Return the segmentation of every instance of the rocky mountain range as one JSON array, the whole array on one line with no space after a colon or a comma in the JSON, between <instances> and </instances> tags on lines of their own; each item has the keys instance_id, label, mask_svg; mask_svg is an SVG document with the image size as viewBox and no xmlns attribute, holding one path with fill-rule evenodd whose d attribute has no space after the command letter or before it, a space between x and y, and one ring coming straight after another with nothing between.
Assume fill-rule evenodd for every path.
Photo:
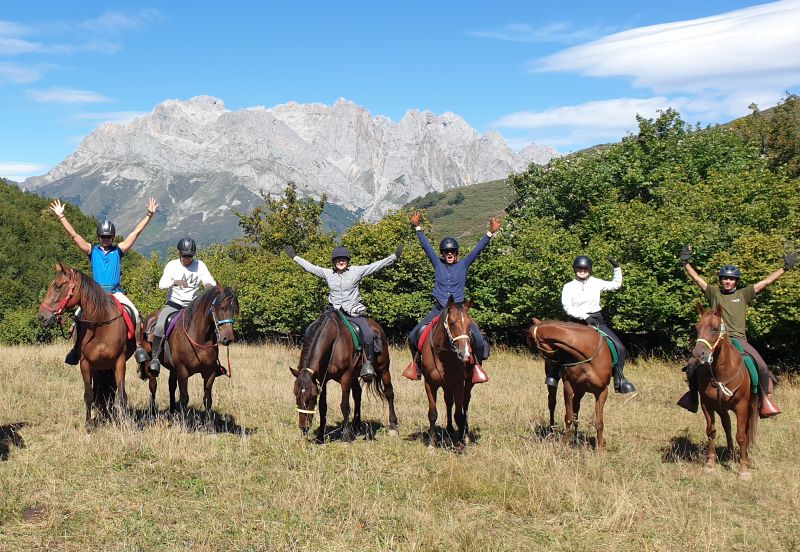
<instances>
[{"instance_id":1,"label":"rocky mountain range","mask_svg":"<svg viewBox=\"0 0 800 552\"><path fill-rule=\"evenodd\" d=\"M239 236L238 219L231 211L247 212L261 201L260 192L281 195L288 182L294 182L303 196L318 198L324 193L340 216L375 220L425 193L504 178L510 173L522 170L530 163L545 163L558 153L549 148L533 145L515 153L497 132L478 133L456 114L409 110L399 122L371 114L364 108L340 98L334 105L289 103L270 108L258 107L229 111L220 99L200 95L186 101L168 100L156 106L152 113L128 123L101 125L83 140L78 149L47 174L26 179L23 188L45 195L72 201L88 213L113 219L122 235L134 226L143 214L148 196L157 197L161 210L136 247L143 251L162 248L186 234L193 235L201 245Z\"/></svg>"}]
</instances>

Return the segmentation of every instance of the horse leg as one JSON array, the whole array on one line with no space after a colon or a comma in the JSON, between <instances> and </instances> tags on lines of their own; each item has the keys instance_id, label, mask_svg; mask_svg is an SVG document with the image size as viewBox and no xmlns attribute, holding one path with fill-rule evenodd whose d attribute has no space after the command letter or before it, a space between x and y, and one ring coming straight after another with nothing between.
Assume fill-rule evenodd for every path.
<instances>
[{"instance_id":1,"label":"horse leg","mask_svg":"<svg viewBox=\"0 0 800 552\"><path fill-rule=\"evenodd\" d=\"M725 433L727 450L729 456L733 461L737 455L733 442L733 437L730 413L726 410L719 412L720 421Z\"/></svg>"},{"instance_id":2,"label":"horse leg","mask_svg":"<svg viewBox=\"0 0 800 552\"><path fill-rule=\"evenodd\" d=\"M462 439L465 445L470 444L469 427L469 419L468 414L469 406L471 399L471 390L473 386L471 383L467 382L464 389L464 401L463 405L464 421Z\"/></svg>"},{"instance_id":3,"label":"horse leg","mask_svg":"<svg viewBox=\"0 0 800 552\"><path fill-rule=\"evenodd\" d=\"M574 393L571 382L566 377L563 381L563 394L565 410L565 434L564 438L566 442L570 441L572 437L576 432L576 420L574 410Z\"/></svg>"},{"instance_id":4,"label":"horse leg","mask_svg":"<svg viewBox=\"0 0 800 552\"><path fill-rule=\"evenodd\" d=\"M383 394L388 402L389 412L389 436L397 436L398 420L396 414L394 404L394 393L389 370L387 369L381 372L381 377L383 385Z\"/></svg>"},{"instance_id":5,"label":"horse leg","mask_svg":"<svg viewBox=\"0 0 800 552\"><path fill-rule=\"evenodd\" d=\"M578 429L578 425L579 415L581 404L582 399L585 393L583 390L579 392L574 392L573 397L574 426L573 427L574 437L574 441L577 446L579 438Z\"/></svg>"},{"instance_id":6,"label":"horse leg","mask_svg":"<svg viewBox=\"0 0 800 552\"><path fill-rule=\"evenodd\" d=\"M601 456L605 454L604 443L604 406L608 396L608 386L606 386L603 391L596 395L595 412L596 444L596 452Z\"/></svg>"},{"instance_id":7,"label":"horse leg","mask_svg":"<svg viewBox=\"0 0 800 552\"><path fill-rule=\"evenodd\" d=\"M175 413L177 408L177 404L175 394L177 387L177 371L173 369L170 373L168 381L169 395L169 413Z\"/></svg>"},{"instance_id":8,"label":"horse leg","mask_svg":"<svg viewBox=\"0 0 800 552\"><path fill-rule=\"evenodd\" d=\"M753 479L749 470L748 455L748 427L749 401L740 400L737 404L735 409L737 421L736 439L739 446L741 456L740 461L739 479L748 481Z\"/></svg>"},{"instance_id":9,"label":"horse leg","mask_svg":"<svg viewBox=\"0 0 800 552\"><path fill-rule=\"evenodd\" d=\"M94 400L94 392L92 382L91 370L88 363L85 359L82 359L80 363L81 369L81 373L84 385L84 400L86 408L85 423L85 428L88 434L92 430L91 416L92 407Z\"/></svg>"},{"instance_id":10,"label":"horse leg","mask_svg":"<svg viewBox=\"0 0 800 552\"><path fill-rule=\"evenodd\" d=\"M701 407L706 420L706 432L708 440L707 457L705 467L705 471L712 471L716 465L717 459L715 445L715 441L716 433L714 417L714 411L707 407L701 399Z\"/></svg>"},{"instance_id":11,"label":"horse leg","mask_svg":"<svg viewBox=\"0 0 800 552\"><path fill-rule=\"evenodd\" d=\"M458 386L453 394L455 409L455 420L458 430L456 443L459 448L463 447L464 441L466 417L464 411L464 386Z\"/></svg>"},{"instance_id":12,"label":"horse leg","mask_svg":"<svg viewBox=\"0 0 800 552\"><path fill-rule=\"evenodd\" d=\"M156 400L157 382L157 378L149 374L148 378L148 382L150 394L150 414L152 418L155 418L157 414Z\"/></svg>"},{"instance_id":13,"label":"horse leg","mask_svg":"<svg viewBox=\"0 0 800 552\"><path fill-rule=\"evenodd\" d=\"M445 387L443 390L444 399L446 407L447 421L447 425L446 429L449 435L450 434L454 433L455 429L453 423L453 392Z\"/></svg>"},{"instance_id":14,"label":"horse leg","mask_svg":"<svg viewBox=\"0 0 800 552\"><path fill-rule=\"evenodd\" d=\"M124 354L118 357L116 363L114 376L117 389L116 392L116 404L118 412L118 417L121 421L127 417L127 396L125 386L126 358Z\"/></svg>"},{"instance_id":15,"label":"horse leg","mask_svg":"<svg viewBox=\"0 0 800 552\"><path fill-rule=\"evenodd\" d=\"M323 384L320 392L318 408L320 420L316 438L316 443L320 444L324 443L325 434L327 419L327 389L326 384Z\"/></svg>"},{"instance_id":16,"label":"horse leg","mask_svg":"<svg viewBox=\"0 0 800 552\"><path fill-rule=\"evenodd\" d=\"M351 387L349 378L345 375L341 380L342 394L340 408L343 416L342 429L342 442L347 443L352 442L354 438L350 421L350 389Z\"/></svg>"},{"instance_id":17,"label":"horse leg","mask_svg":"<svg viewBox=\"0 0 800 552\"><path fill-rule=\"evenodd\" d=\"M436 445L436 439L435 428L438 415L436 404L436 396L438 387L434 388L426 378L425 383L425 388L428 401L429 438L428 449L433 450Z\"/></svg>"},{"instance_id":18,"label":"horse leg","mask_svg":"<svg viewBox=\"0 0 800 552\"><path fill-rule=\"evenodd\" d=\"M188 410L189 395L188 392L188 377L178 377L178 386L180 395L179 402L179 408L182 420L186 423L186 417Z\"/></svg>"},{"instance_id":19,"label":"horse leg","mask_svg":"<svg viewBox=\"0 0 800 552\"><path fill-rule=\"evenodd\" d=\"M555 414L557 399L557 387L547 386L548 392L549 424L551 431L555 428Z\"/></svg>"},{"instance_id":20,"label":"horse leg","mask_svg":"<svg viewBox=\"0 0 800 552\"><path fill-rule=\"evenodd\" d=\"M352 424L354 435L356 435L362 430L361 411L362 388L357 378L353 378L351 385L351 390L354 403Z\"/></svg>"},{"instance_id":21,"label":"horse leg","mask_svg":"<svg viewBox=\"0 0 800 552\"><path fill-rule=\"evenodd\" d=\"M206 421L206 428L209 433L213 433L215 429L213 412L212 409L212 390L215 377L215 373L212 372L204 378L204 402Z\"/></svg>"}]
</instances>

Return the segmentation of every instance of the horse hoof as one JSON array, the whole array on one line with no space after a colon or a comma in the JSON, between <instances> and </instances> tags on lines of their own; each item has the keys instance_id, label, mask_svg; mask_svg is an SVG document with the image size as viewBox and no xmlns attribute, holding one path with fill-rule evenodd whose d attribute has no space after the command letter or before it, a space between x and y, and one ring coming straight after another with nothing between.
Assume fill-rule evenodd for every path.
<instances>
[{"instance_id":1,"label":"horse hoof","mask_svg":"<svg viewBox=\"0 0 800 552\"><path fill-rule=\"evenodd\" d=\"M431 454L435 453L435 447L433 444L429 444L427 447L427 451L430 455Z\"/></svg>"},{"instance_id":2,"label":"horse hoof","mask_svg":"<svg viewBox=\"0 0 800 552\"><path fill-rule=\"evenodd\" d=\"M752 476L750 472L749 471L747 472L740 472L738 476L739 480L742 481L750 481L752 480Z\"/></svg>"},{"instance_id":3,"label":"horse hoof","mask_svg":"<svg viewBox=\"0 0 800 552\"><path fill-rule=\"evenodd\" d=\"M471 438L470 440L469 436L464 436L463 441L464 446L472 444L471 443Z\"/></svg>"},{"instance_id":4,"label":"horse hoof","mask_svg":"<svg viewBox=\"0 0 800 552\"><path fill-rule=\"evenodd\" d=\"M388 431L388 435L393 438L398 436L399 434L397 430L395 429L391 429Z\"/></svg>"}]
</instances>

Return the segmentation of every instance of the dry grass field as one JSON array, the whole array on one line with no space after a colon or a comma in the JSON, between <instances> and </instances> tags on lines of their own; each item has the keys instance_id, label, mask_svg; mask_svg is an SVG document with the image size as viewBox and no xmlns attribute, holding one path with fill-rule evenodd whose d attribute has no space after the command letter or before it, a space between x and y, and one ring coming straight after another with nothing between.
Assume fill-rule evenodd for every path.
<instances>
[{"instance_id":1,"label":"dry grass field","mask_svg":"<svg viewBox=\"0 0 800 552\"><path fill-rule=\"evenodd\" d=\"M299 436L288 367L297 362L298 350L273 346L232 345L233 378L217 381L214 407L220 418L216 435L162 418L146 421L147 389L129 366L128 382L132 419L124 423L104 425L88 436L84 430L82 392L78 370L61 363L67 346L3 348L0 357L0 550L443 550L800 550L800 388L785 383L775 395L785 414L761 424L760 445L753 453L753 481L739 482L733 462L727 459L715 473L704 474L699 454L705 443L702 414L692 415L673 405L685 387L677 364L642 360L628 369L641 393L630 401L612 393L606 407L607 457L599 459L592 449L593 398L585 399L581 422L585 443L575 446L545 432L546 398L541 361L524 354L498 350L486 367L493 381L475 389L470 419L476 442L460 454L441 448L429 453L420 437L427 425L423 386L399 376L409 356L393 350L400 437L388 436L386 407L373 397L365 401L363 416L375 438L346 445L335 439L318 446ZM330 385L330 421L334 430L340 420L338 386ZM200 408L200 380L190 382L191 406ZM160 378L159 408L166 410L166 378Z\"/></svg>"}]
</instances>

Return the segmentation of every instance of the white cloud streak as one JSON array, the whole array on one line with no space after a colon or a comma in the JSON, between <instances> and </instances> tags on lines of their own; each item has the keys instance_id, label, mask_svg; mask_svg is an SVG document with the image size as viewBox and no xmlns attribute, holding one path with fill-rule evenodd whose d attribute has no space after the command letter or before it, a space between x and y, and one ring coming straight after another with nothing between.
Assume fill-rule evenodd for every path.
<instances>
[{"instance_id":1,"label":"white cloud streak","mask_svg":"<svg viewBox=\"0 0 800 552\"><path fill-rule=\"evenodd\" d=\"M31 176L43 174L47 171L48 165L37 163L15 162L6 162L0 161L0 177L19 182Z\"/></svg>"},{"instance_id":2,"label":"white cloud streak","mask_svg":"<svg viewBox=\"0 0 800 552\"><path fill-rule=\"evenodd\" d=\"M81 103L79 104L109 102L111 99L96 92L92 91L74 89L66 87L54 87L46 90L29 90L27 94L31 100L41 103Z\"/></svg>"},{"instance_id":3,"label":"white cloud streak","mask_svg":"<svg viewBox=\"0 0 800 552\"><path fill-rule=\"evenodd\" d=\"M27 84L39 80L42 76L41 71L35 68L13 63L8 63L0 62L0 84L6 83L21 84Z\"/></svg>"},{"instance_id":4,"label":"white cloud streak","mask_svg":"<svg viewBox=\"0 0 800 552\"><path fill-rule=\"evenodd\" d=\"M553 22L540 26L535 26L525 23L510 23L498 29L469 32L472 36L516 42L529 43L555 43L570 44L590 40L608 34L612 29L598 25L580 28L574 27L571 23L561 22Z\"/></svg>"}]
</instances>

